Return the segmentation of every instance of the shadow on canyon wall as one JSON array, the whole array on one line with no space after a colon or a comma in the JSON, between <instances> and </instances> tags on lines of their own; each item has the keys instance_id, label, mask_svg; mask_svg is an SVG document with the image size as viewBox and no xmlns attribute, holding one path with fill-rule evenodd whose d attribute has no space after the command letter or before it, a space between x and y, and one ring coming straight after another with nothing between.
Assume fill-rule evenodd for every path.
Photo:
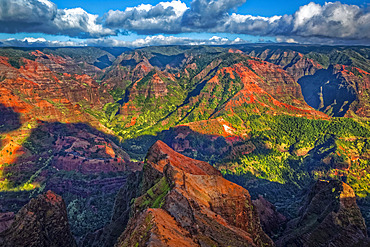
<instances>
[{"instance_id":1,"label":"shadow on canyon wall","mask_svg":"<svg viewBox=\"0 0 370 247\"><path fill-rule=\"evenodd\" d=\"M80 236L98 229L111 220L115 197L119 190L127 181L127 174L114 170L85 174L81 170L81 166L76 170L62 170L54 168L53 159L57 156L63 156L70 155L77 151L85 151L80 149L75 149L68 153L64 151L72 146L55 145L55 135L64 135L73 137L77 132L89 133L107 140L111 140L126 152L134 159L143 160L148 150L157 140L161 140L176 151L194 159L203 160L213 164L239 155L244 152L252 152L250 145L245 145L245 141L225 137L202 134L192 130L187 126L182 126L163 131L155 135L147 135L128 140L122 143L114 136L108 135L97 130L87 124L77 123L42 122L39 126L31 130L30 135L22 146L30 151L16 158L14 165L4 168L1 180L7 179L10 187L16 187L28 182L40 182L40 187L29 190L9 191L0 192L0 211L11 211L15 212L32 198L40 193L45 189L50 189L62 195L66 201L71 225L75 235ZM290 218L295 218L301 205L301 201L314 181L313 177L309 178L302 184L287 183L283 184L256 177L250 171L239 175L233 174L225 174L225 178L246 188L254 199L261 195L274 204L279 212ZM318 168L317 162L329 153L335 152L334 137L328 137L327 141L313 148L303 162L305 170L309 171ZM0 106L1 113L4 117L0 119L0 133L6 133L17 129L21 126L20 115L10 108ZM365 221L370 225L370 197L358 199ZM253 144L261 155L267 155L270 151L264 144L262 139L252 139ZM84 154L93 159L100 159L104 166L111 166L102 154L98 151ZM96 144L94 139L86 139L87 143ZM296 164L292 161L291 167L298 167L302 164ZM76 158L70 158L72 162ZM329 169L334 167L325 167Z\"/></svg>"}]
</instances>

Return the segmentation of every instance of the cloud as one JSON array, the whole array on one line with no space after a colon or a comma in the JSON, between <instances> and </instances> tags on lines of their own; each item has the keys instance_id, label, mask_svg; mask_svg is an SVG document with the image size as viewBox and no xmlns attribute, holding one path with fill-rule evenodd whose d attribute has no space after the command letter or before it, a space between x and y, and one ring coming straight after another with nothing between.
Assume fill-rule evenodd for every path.
<instances>
[{"instance_id":1,"label":"cloud","mask_svg":"<svg viewBox=\"0 0 370 247\"><path fill-rule=\"evenodd\" d=\"M87 46L87 44L83 43L76 42L70 41L49 41L43 38L37 38L27 37L23 39L17 39L11 38L3 40L0 40L0 47L65 47L69 46L70 47L83 46Z\"/></svg>"},{"instance_id":2,"label":"cloud","mask_svg":"<svg viewBox=\"0 0 370 247\"><path fill-rule=\"evenodd\" d=\"M0 33L42 33L84 38L97 38L116 35L124 32L128 33L133 32L146 35L189 33L227 33L275 37L279 40L299 42L316 42L369 44L370 38L370 8L353 5L343 4L339 2L328 2L322 5L312 2L299 8L294 14L268 17L257 16L235 13L236 8L245 3L246 0L192 0L190 7L180 0L174 0L166 2L160 2L155 5L145 4L120 10L111 10L102 17L91 14L80 8L66 9L58 9L56 5L49 0L0 0Z\"/></svg>"},{"instance_id":3,"label":"cloud","mask_svg":"<svg viewBox=\"0 0 370 247\"><path fill-rule=\"evenodd\" d=\"M354 5L343 4L339 2L328 2L323 5L312 3L302 6L293 14L280 16L266 17L230 13L245 2L245 0L193 0L189 8L183 3L179 1L165 2L161 2L155 6L149 5L142 5L132 8L128 8L124 11L109 11L105 17L105 25L110 28L118 28L143 34L198 32L221 33L229 33L266 36L282 36L298 40L303 37L315 38L315 40L330 38L333 39L370 41L370 15L369 8L361 7Z\"/></svg>"},{"instance_id":4,"label":"cloud","mask_svg":"<svg viewBox=\"0 0 370 247\"><path fill-rule=\"evenodd\" d=\"M17 33L21 32L32 33L60 34L75 37L98 37L117 34L116 32L108 28L103 27L102 25L98 23L98 15L92 15L80 8L68 9L58 9L54 3L48 0L0 0L0 32L5 33Z\"/></svg>"},{"instance_id":5,"label":"cloud","mask_svg":"<svg viewBox=\"0 0 370 247\"><path fill-rule=\"evenodd\" d=\"M49 22L51 20L55 18L57 12L57 8L55 4L47 0L41 0L43 1L35 0L0 0L0 32L9 33L25 32L30 31L36 31L36 27L42 25L45 21Z\"/></svg>"},{"instance_id":6,"label":"cloud","mask_svg":"<svg viewBox=\"0 0 370 247\"><path fill-rule=\"evenodd\" d=\"M322 6L314 3L310 3L307 5L303 6L294 14L292 34L305 37L325 37L351 39L351 38L360 39L370 39L370 12L366 9L361 8L356 5L349 5L338 2L331 3L329 2Z\"/></svg>"},{"instance_id":7,"label":"cloud","mask_svg":"<svg viewBox=\"0 0 370 247\"><path fill-rule=\"evenodd\" d=\"M300 43L295 40L296 39L291 38L281 37L277 37L276 40L277 42L282 43Z\"/></svg>"},{"instance_id":8,"label":"cloud","mask_svg":"<svg viewBox=\"0 0 370 247\"><path fill-rule=\"evenodd\" d=\"M231 14L227 20L215 29L218 32L225 32L265 36L273 36L302 37L330 38L337 39L370 40L370 13L368 9L360 7L356 5L349 5L338 2L331 3L331 2L320 5L312 2L301 7L293 15L275 16L269 18L265 17L247 15Z\"/></svg>"},{"instance_id":9,"label":"cloud","mask_svg":"<svg viewBox=\"0 0 370 247\"><path fill-rule=\"evenodd\" d=\"M212 32L211 28L215 28L223 24L229 17L228 12L243 4L247 0L192 0L190 8L184 3L179 0L174 0L171 2L161 2L154 6L147 4L143 4L136 7L127 8L123 11L117 10L110 10L105 16L105 26L112 28L118 28L136 32L140 34L169 33L198 32Z\"/></svg>"},{"instance_id":10,"label":"cloud","mask_svg":"<svg viewBox=\"0 0 370 247\"><path fill-rule=\"evenodd\" d=\"M116 10L115 11L111 10L105 15L105 25L110 28L119 28L127 30L132 30L138 33L152 34L155 33L176 33L180 32L179 28L181 24L180 21L184 13L188 8L185 3L178 1L173 1L171 2L161 2L154 6L147 4L143 4L136 7L128 8L124 11Z\"/></svg>"},{"instance_id":11,"label":"cloud","mask_svg":"<svg viewBox=\"0 0 370 247\"><path fill-rule=\"evenodd\" d=\"M117 33L111 29L103 27L101 24L98 24L99 15L93 15L88 13L84 10L80 8L76 8L72 9L63 9L58 10L55 18L51 23L50 27L59 31L55 34L65 34L69 36L76 37L99 37L103 36L114 35ZM54 33L51 29L49 33Z\"/></svg>"},{"instance_id":12,"label":"cloud","mask_svg":"<svg viewBox=\"0 0 370 247\"><path fill-rule=\"evenodd\" d=\"M187 29L193 29L198 30L211 29L223 24L229 17L228 11L235 9L246 2L246 0L193 0L191 3L191 8L187 11L184 14L181 21L181 25Z\"/></svg>"},{"instance_id":13,"label":"cloud","mask_svg":"<svg viewBox=\"0 0 370 247\"><path fill-rule=\"evenodd\" d=\"M225 38L214 36L209 39L197 39L186 37L179 37L159 35L154 36L148 36L145 38L139 39L132 41L122 41L111 38L92 39L84 43L93 46L105 46L110 47L110 46L135 48L139 47L154 46L177 45L223 45L244 44L249 42L240 38L237 38L233 40Z\"/></svg>"},{"instance_id":14,"label":"cloud","mask_svg":"<svg viewBox=\"0 0 370 247\"><path fill-rule=\"evenodd\" d=\"M13 46L18 47L52 47L75 46L88 46L111 47L127 47L134 48L150 46L177 45L222 45L243 44L249 42L240 38L232 40L225 38L214 36L209 39L197 39L186 37L177 37L171 36L157 35L155 36L148 36L145 38L139 39L132 41L125 41L119 40L112 38L107 38L87 39L80 42L66 41L49 41L43 38L34 38L14 39L10 39L0 40L0 46L5 47Z\"/></svg>"}]
</instances>

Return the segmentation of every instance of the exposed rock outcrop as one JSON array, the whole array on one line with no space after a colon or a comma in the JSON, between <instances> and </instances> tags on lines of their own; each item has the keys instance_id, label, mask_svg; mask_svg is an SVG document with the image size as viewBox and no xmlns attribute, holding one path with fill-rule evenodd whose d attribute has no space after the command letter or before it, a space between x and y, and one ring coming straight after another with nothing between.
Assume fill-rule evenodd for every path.
<instances>
[{"instance_id":1,"label":"exposed rock outcrop","mask_svg":"<svg viewBox=\"0 0 370 247\"><path fill-rule=\"evenodd\" d=\"M368 242L365 223L359 208L356 203L355 193L350 186L340 181L334 180L329 181L319 180L313 187L308 195L300 212L299 217L290 221L286 230L281 238L277 242L277 246L333 246L339 247L358 246L368 246L363 244Z\"/></svg>"},{"instance_id":2,"label":"exposed rock outcrop","mask_svg":"<svg viewBox=\"0 0 370 247\"><path fill-rule=\"evenodd\" d=\"M142 195L134 200L132 204L131 218L124 233L120 237L116 246L177 246L170 243L181 243L186 246L272 246L273 242L262 230L257 212L253 206L248 191L241 187L228 181L221 176L220 172L207 163L191 159L175 152L162 142L158 141L149 150L146 160L141 187ZM164 222L168 222L172 227L167 227Z\"/></svg>"},{"instance_id":3,"label":"exposed rock outcrop","mask_svg":"<svg viewBox=\"0 0 370 247\"><path fill-rule=\"evenodd\" d=\"M265 197L259 196L259 198L255 200L252 201L252 202L258 213L261 222L262 228L269 236L277 235L279 231L282 226L287 222L287 218L276 210L275 206L264 198Z\"/></svg>"},{"instance_id":4,"label":"exposed rock outcrop","mask_svg":"<svg viewBox=\"0 0 370 247\"><path fill-rule=\"evenodd\" d=\"M125 238L120 239L118 246L183 246L181 247L200 246L191 239L190 234L184 229L178 225L178 224L165 210L156 208L156 209L149 208L141 214L134 220L130 221L129 225L125 232Z\"/></svg>"},{"instance_id":5,"label":"exposed rock outcrop","mask_svg":"<svg viewBox=\"0 0 370 247\"><path fill-rule=\"evenodd\" d=\"M19 211L10 227L5 231L0 233L0 246L6 247L23 246L28 247L33 246L37 247L66 246L76 246L76 242L71 233L69 227L65 203L61 197L50 191L33 199Z\"/></svg>"},{"instance_id":6,"label":"exposed rock outcrop","mask_svg":"<svg viewBox=\"0 0 370 247\"><path fill-rule=\"evenodd\" d=\"M299 82L302 88L302 92L306 101L310 106L331 116L340 117L346 116L347 117L369 117L370 113L369 98L370 78L368 58L365 56L360 59L358 58L362 56L349 48L344 50L333 48L326 51L315 48L311 51L303 49L298 49L302 52L294 51L294 48L283 49L275 47L250 48L243 51L247 54L277 65L293 76L295 80Z\"/></svg>"},{"instance_id":7,"label":"exposed rock outcrop","mask_svg":"<svg viewBox=\"0 0 370 247\"><path fill-rule=\"evenodd\" d=\"M0 233L4 231L9 228L12 223L14 222L14 218L15 216L13 212L10 212L6 213L0 213Z\"/></svg>"}]
</instances>

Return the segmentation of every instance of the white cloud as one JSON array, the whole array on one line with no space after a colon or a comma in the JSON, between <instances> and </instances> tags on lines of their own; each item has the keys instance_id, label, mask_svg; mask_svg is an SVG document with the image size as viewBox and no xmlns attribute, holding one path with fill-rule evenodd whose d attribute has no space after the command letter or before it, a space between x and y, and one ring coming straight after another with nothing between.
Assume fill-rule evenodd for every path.
<instances>
[{"instance_id":1,"label":"white cloud","mask_svg":"<svg viewBox=\"0 0 370 247\"><path fill-rule=\"evenodd\" d=\"M248 43L248 41L238 38L232 40L225 38L215 36L209 39L198 39L186 37L179 37L159 35L153 36L148 36L144 38L137 39L133 41L127 41L119 40L112 38L105 38L87 39L80 42L66 41L49 41L42 38L35 38L13 39L0 40L0 46L12 46L25 47L29 46L36 47L47 47L70 46L93 46L116 47L127 47L134 48L150 46L177 45L227 45Z\"/></svg>"},{"instance_id":2,"label":"white cloud","mask_svg":"<svg viewBox=\"0 0 370 247\"><path fill-rule=\"evenodd\" d=\"M294 28L291 33L304 37L324 37L350 39L370 39L370 12L366 9L361 8L356 5L349 5L338 2L333 3L329 2L324 4L323 6L311 3L300 8L294 15Z\"/></svg>"},{"instance_id":3,"label":"white cloud","mask_svg":"<svg viewBox=\"0 0 370 247\"><path fill-rule=\"evenodd\" d=\"M28 30L32 30L33 26L42 25L43 22L51 20L56 16L57 8L55 4L47 0L41 0L43 1L35 0L0 0L0 31L13 33L23 31L23 29Z\"/></svg>"},{"instance_id":4,"label":"white cloud","mask_svg":"<svg viewBox=\"0 0 370 247\"><path fill-rule=\"evenodd\" d=\"M232 14L225 24L219 27L218 31L258 35L284 36L293 38L296 37L305 37L328 38L339 39L370 40L370 13L367 9L361 8L356 5L349 5L338 2L330 3L322 5L311 3L300 7L298 11L292 15L276 16L268 18L264 17L245 15Z\"/></svg>"},{"instance_id":5,"label":"white cloud","mask_svg":"<svg viewBox=\"0 0 370 247\"><path fill-rule=\"evenodd\" d=\"M34 32L50 34L59 34L78 37L99 37L107 35L113 35L117 33L110 29L104 27L98 23L98 16L90 14L80 8L70 9L57 9L57 6L52 2L48 0L0 0L0 32L7 33L14 33L23 32L32 33Z\"/></svg>"},{"instance_id":6,"label":"white cloud","mask_svg":"<svg viewBox=\"0 0 370 247\"><path fill-rule=\"evenodd\" d=\"M276 40L277 42L282 43L299 43L299 42L292 38L281 37L277 37Z\"/></svg>"},{"instance_id":7,"label":"white cloud","mask_svg":"<svg viewBox=\"0 0 370 247\"><path fill-rule=\"evenodd\" d=\"M246 2L246 0L192 0L190 9L184 13L181 22L181 26L186 28L183 30L200 31L205 29L209 30L215 28L223 24L227 20L229 16L228 12L235 9Z\"/></svg>"},{"instance_id":8,"label":"white cloud","mask_svg":"<svg viewBox=\"0 0 370 247\"><path fill-rule=\"evenodd\" d=\"M179 31L180 20L184 13L188 8L185 3L176 0L171 2L161 2L154 6L147 4L143 4L136 7L128 8L124 11L116 10L115 11L111 10L106 14L105 19L105 25L111 28L119 28L127 30L133 30L139 33L148 33L146 34L162 32L167 33L174 33Z\"/></svg>"},{"instance_id":9,"label":"white cloud","mask_svg":"<svg viewBox=\"0 0 370 247\"><path fill-rule=\"evenodd\" d=\"M96 38L115 35L121 32L134 32L147 35L169 34L197 32L214 33L227 33L277 37L287 41L303 42L312 41L323 42L332 41L336 43L351 42L369 44L370 38L370 8L353 5L343 4L339 2L328 2L322 5L312 2L299 8L294 14L270 17L236 14L235 9L247 0L193 0L189 6L179 0L160 2L156 5L145 4L120 10L111 10L102 17L88 13L81 8L65 9L58 9L56 5L49 0L0 0L0 32L5 33L20 33L18 32L56 34L85 38Z\"/></svg>"},{"instance_id":10,"label":"white cloud","mask_svg":"<svg viewBox=\"0 0 370 247\"><path fill-rule=\"evenodd\" d=\"M111 11L107 14L105 25L145 34L168 33L200 32L221 33L232 33L265 36L284 36L295 40L300 40L300 37L320 38L327 39L325 38L348 40L370 40L370 13L368 8L363 8L356 5L349 5L338 2L328 2L323 5L317 4L312 2L299 8L293 15L289 15L266 17L228 13L246 1L244 0L193 0L189 9L184 3L178 1L168 2L162 2L155 6L147 5L141 5L135 8L129 8L124 11ZM175 2L177 7L173 7ZM162 7L166 5L171 7ZM175 9L180 10L176 12Z\"/></svg>"},{"instance_id":11,"label":"white cloud","mask_svg":"<svg viewBox=\"0 0 370 247\"><path fill-rule=\"evenodd\" d=\"M294 30L296 30L301 27L305 25L309 20L316 16L320 15L322 11L321 6L312 2L307 5L301 6L299 10L295 13L294 26Z\"/></svg>"},{"instance_id":12,"label":"white cloud","mask_svg":"<svg viewBox=\"0 0 370 247\"><path fill-rule=\"evenodd\" d=\"M86 46L86 44L82 42L82 43L70 41L49 41L44 38L39 38L27 37L23 39L17 39L11 38L3 40L0 40L0 47L10 47L8 46L15 47L58 47L75 46Z\"/></svg>"},{"instance_id":13,"label":"white cloud","mask_svg":"<svg viewBox=\"0 0 370 247\"><path fill-rule=\"evenodd\" d=\"M59 9L55 18L52 23L56 28L56 30L60 30L65 33L67 33L71 36L78 36L97 37L109 35L114 35L115 33L114 31L108 28L104 28L102 25L97 23L99 16L97 15L93 15L88 13L84 10L80 8L76 8L72 9Z\"/></svg>"},{"instance_id":14,"label":"white cloud","mask_svg":"<svg viewBox=\"0 0 370 247\"><path fill-rule=\"evenodd\" d=\"M138 39L133 41L120 41L112 38L108 38L92 39L86 42L88 45L95 46L114 46L129 47L133 48L151 46L176 45L227 45L248 43L248 41L238 38L232 40L225 38L215 36L209 39L198 39L186 37L179 37L159 35L149 36L145 38Z\"/></svg>"}]
</instances>

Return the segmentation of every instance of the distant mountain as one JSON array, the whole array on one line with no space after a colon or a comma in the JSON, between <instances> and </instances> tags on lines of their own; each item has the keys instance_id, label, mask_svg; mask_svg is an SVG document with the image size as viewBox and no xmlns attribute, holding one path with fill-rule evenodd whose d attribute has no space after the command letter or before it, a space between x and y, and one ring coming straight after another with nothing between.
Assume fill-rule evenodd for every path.
<instances>
[{"instance_id":1,"label":"distant mountain","mask_svg":"<svg viewBox=\"0 0 370 247\"><path fill-rule=\"evenodd\" d=\"M123 137L137 136L140 132L151 133L177 125L190 123L195 121L221 118L225 116L232 117L234 109L241 107L248 109L248 113L284 114L322 118L327 118L327 116L316 111L307 105L302 95L299 85L292 76L279 67L249 56L222 49L208 51L206 48L201 49L177 50L173 47L174 51L163 54L157 49L155 53L147 48L120 56L103 78L102 84L113 92L117 102L107 108L109 116L112 108L117 115L107 120L112 129L118 129L117 133Z\"/></svg>"}]
</instances>

